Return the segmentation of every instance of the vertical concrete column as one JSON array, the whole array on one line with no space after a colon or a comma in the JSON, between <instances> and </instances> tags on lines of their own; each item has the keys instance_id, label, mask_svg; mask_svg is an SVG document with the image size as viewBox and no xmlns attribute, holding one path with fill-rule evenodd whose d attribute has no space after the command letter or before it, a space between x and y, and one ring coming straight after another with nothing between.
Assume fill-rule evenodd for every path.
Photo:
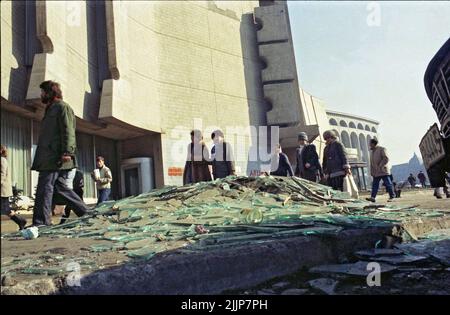
<instances>
[{"instance_id":1,"label":"vertical concrete column","mask_svg":"<svg viewBox=\"0 0 450 315\"><path fill-rule=\"evenodd\" d=\"M266 66L261 73L265 98L266 98L272 107L267 113L267 121L268 125L277 125L283 127L299 125L305 125L304 113L301 105L300 92L298 84L297 71L289 22L287 3L279 3L255 8L255 19L259 26L257 33L257 39L259 47L259 54L263 62Z\"/></svg>"}]
</instances>

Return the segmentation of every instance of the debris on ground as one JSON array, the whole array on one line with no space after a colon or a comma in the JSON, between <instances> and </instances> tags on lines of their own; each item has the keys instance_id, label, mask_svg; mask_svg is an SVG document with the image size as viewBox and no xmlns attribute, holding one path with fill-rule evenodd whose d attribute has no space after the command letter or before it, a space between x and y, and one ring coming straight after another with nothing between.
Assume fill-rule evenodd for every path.
<instances>
[{"instance_id":1,"label":"debris on ground","mask_svg":"<svg viewBox=\"0 0 450 315\"><path fill-rule=\"evenodd\" d=\"M338 283L338 282L330 278L321 278L317 279L311 280L308 283L312 288L320 291L328 295L332 295L335 293L335 289Z\"/></svg>"},{"instance_id":2,"label":"debris on ground","mask_svg":"<svg viewBox=\"0 0 450 315\"><path fill-rule=\"evenodd\" d=\"M289 237L307 235L336 235L343 230L352 228L389 227L408 217L426 214L436 216L444 216L445 212L416 209L412 207L405 207L388 212L389 207L383 204L377 205L364 201L351 199L347 193L333 190L329 187L295 177L276 177L268 176L260 177L230 176L223 179L178 187L171 186L117 201L104 202L86 217L69 219L64 224L39 228L39 237L60 238L87 238L101 242L85 247L86 253L70 260L81 265L83 269L96 270L106 268L96 262L96 255L105 252L117 252L132 260L149 260L159 253L177 249L181 252L204 251L264 242ZM24 274L55 275L66 273L64 254L47 252L25 255L4 261L2 256L2 275L20 273ZM20 232L1 236L6 239L22 239ZM361 274L361 267L350 265L347 272ZM446 253L429 253L445 260Z\"/></svg>"},{"instance_id":3,"label":"debris on ground","mask_svg":"<svg viewBox=\"0 0 450 315\"><path fill-rule=\"evenodd\" d=\"M307 293L309 291L306 289L297 289L293 288L295 289L288 289L282 292L281 295L303 295Z\"/></svg>"},{"instance_id":4,"label":"debris on ground","mask_svg":"<svg viewBox=\"0 0 450 315\"><path fill-rule=\"evenodd\" d=\"M370 262L366 261L359 261L355 263L327 265L317 266L310 269L309 272L313 273L328 274L332 274L339 273L348 275L357 276L367 277L372 270L367 268ZM380 273L384 273L393 271L398 268L388 264L380 263Z\"/></svg>"},{"instance_id":5,"label":"debris on ground","mask_svg":"<svg viewBox=\"0 0 450 315\"><path fill-rule=\"evenodd\" d=\"M307 270L302 270L297 273L276 279L276 283L271 286L270 281L257 287L259 291L263 291L265 287L271 287L278 294L284 295L299 290L305 294L429 294L434 295L441 294L450 295L450 289L448 285L450 279L450 267L448 269L450 245L450 240L421 239L417 242L396 244L394 249L381 249L375 248L357 251L348 257L349 263L315 266ZM380 268L380 285L369 285L366 280L373 274L377 263ZM246 288L247 294L254 294L255 290L251 288ZM445 233L445 231L434 231L433 235ZM323 275L327 278L317 278L317 275ZM281 290L277 283L283 284ZM231 292L238 295L240 292Z\"/></svg>"}]
</instances>

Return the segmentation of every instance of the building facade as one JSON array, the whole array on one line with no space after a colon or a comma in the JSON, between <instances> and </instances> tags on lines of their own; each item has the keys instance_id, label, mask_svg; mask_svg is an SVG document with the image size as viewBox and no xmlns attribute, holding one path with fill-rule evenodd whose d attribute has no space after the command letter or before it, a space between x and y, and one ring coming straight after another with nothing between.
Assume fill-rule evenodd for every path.
<instances>
[{"instance_id":1,"label":"building facade","mask_svg":"<svg viewBox=\"0 0 450 315\"><path fill-rule=\"evenodd\" d=\"M1 73L2 141L10 148L14 181L31 195L38 177L29 171L44 109L40 101L40 81L53 80L61 83L64 99L73 109L77 117L78 163L85 173L88 197L95 198L95 190L89 176L95 164L95 155L103 155L115 174L114 197L121 197L121 162L131 158L144 157L152 159L155 187L182 183L179 169L184 166L190 129L197 128L203 130L206 142L210 145L210 133L216 128L222 128L226 132L226 127L247 128L251 125L266 125L265 105L261 81L261 65L256 42L257 30L253 15L254 9L259 6L259 1L156 1L136 2L114 1L1 1L1 40L2 48ZM225 134L228 141L242 143L243 147L235 152L238 172L245 174L248 169L246 155L252 144L250 134Z\"/></svg>"},{"instance_id":2,"label":"building facade","mask_svg":"<svg viewBox=\"0 0 450 315\"><path fill-rule=\"evenodd\" d=\"M163 186L181 184L191 129L203 130L205 143L211 148L210 132L218 128L224 131L226 140L233 145L237 174L252 175L261 171L265 162L261 160L260 150L269 154L272 144L259 134L260 127L275 127L281 144L293 162L298 132L305 131L322 156L324 146L321 135L329 127L330 118L323 101L309 94L299 86L287 3L283 1L100 1L1 1L1 142L9 148L14 183L28 195L33 195L38 174L30 171L44 109L40 101L39 83L48 79L61 83L64 99L73 109L77 118L77 161L85 176L86 196L95 199L96 191L89 174L95 167L95 155L103 155L113 174L112 197L117 198L141 192L129 187L141 187L141 191ZM358 129L342 130L337 126L342 137L347 131L350 141L345 144L352 148L352 130L357 133L356 147L359 159L368 160L360 135L375 136L376 132ZM357 123L376 128L378 123L365 119L353 119ZM350 123L350 117L340 117Z\"/></svg>"}]
</instances>

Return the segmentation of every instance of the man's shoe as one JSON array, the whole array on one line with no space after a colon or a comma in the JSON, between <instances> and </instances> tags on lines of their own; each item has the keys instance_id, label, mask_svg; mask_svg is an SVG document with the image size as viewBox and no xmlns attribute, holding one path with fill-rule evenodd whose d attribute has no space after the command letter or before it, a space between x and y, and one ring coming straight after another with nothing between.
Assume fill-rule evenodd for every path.
<instances>
[{"instance_id":1,"label":"man's shoe","mask_svg":"<svg viewBox=\"0 0 450 315\"><path fill-rule=\"evenodd\" d=\"M366 198L366 200L372 202L376 202L375 198Z\"/></svg>"},{"instance_id":2,"label":"man's shoe","mask_svg":"<svg viewBox=\"0 0 450 315\"><path fill-rule=\"evenodd\" d=\"M392 197L388 199L387 202L393 202L394 201L394 197Z\"/></svg>"}]
</instances>

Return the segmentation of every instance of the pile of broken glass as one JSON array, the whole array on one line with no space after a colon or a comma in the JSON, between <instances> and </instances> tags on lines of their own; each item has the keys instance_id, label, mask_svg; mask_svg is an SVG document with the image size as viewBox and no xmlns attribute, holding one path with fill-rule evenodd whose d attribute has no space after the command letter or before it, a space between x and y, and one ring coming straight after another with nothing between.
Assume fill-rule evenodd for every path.
<instances>
[{"instance_id":1,"label":"pile of broken glass","mask_svg":"<svg viewBox=\"0 0 450 315\"><path fill-rule=\"evenodd\" d=\"M107 242L91 244L88 250L93 253L113 251L124 254L129 259L148 260L158 253L176 249L180 252L219 249L235 246L259 243L281 238L305 235L325 235L336 234L344 229L380 226L391 226L399 219L393 215L390 219L391 212L400 213L393 208L353 199L346 193L333 190L329 187L295 177L279 177L265 176L259 177L231 176L224 179L183 186L170 186L143 194L116 201L108 201L99 206L87 217L69 219L66 224L52 226L39 229L39 237L66 238L88 238ZM46 264L39 264L39 259L34 259L25 264L13 260L7 265L2 265L2 272L22 270L22 273L61 273L61 268L45 268ZM410 207L401 212L401 216L416 215L418 210ZM20 234L10 234L3 237L18 237ZM95 257L92 260L84 263L95 265ZM444 214L434 210L436 216Z\"/></svg>"}]
</instances>

